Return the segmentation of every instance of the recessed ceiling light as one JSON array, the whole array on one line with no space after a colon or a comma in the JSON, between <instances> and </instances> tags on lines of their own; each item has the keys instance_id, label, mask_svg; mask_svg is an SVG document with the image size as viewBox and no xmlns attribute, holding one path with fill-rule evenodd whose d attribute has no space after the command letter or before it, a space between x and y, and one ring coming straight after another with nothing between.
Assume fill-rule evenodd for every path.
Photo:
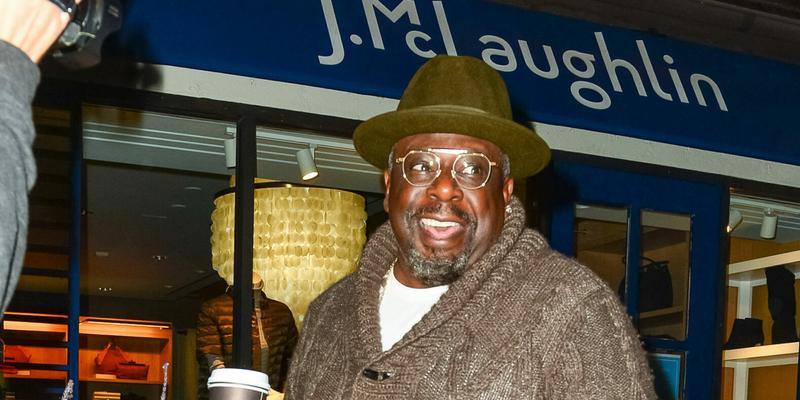
<instances>
[{"instance_id":1,"label":"recessed ceiling light","mask_svg":"<svg viewBox=\"0 0 800 400\"><path fill-rule=\"evenodd\" d=\"M165 255L153 255L152 258L156 261L165 261L167 258L167 256Z\"/></svg>"},{"instance_id":2,"label":"recessed ceiling light","mask_svg":"<svg viewBox=\"0 0 800 400\"><path fill-rule=\"evenodd\" d=\"M198 274L204 274L208 271L205 270L201 270L199 269L194 271Z\"/></svg>"},{"instance_id":3,"label":"recessed ceiling light","mask_svg":"<svg viewBox=\"0 0 800 400\"><path fill-rule=\"evenodd\" d=\"M175 286L168 284L162 286L167 289L171 289Z\"/></svg>"},{"instance_id":4,"label":"recessed ceiling light","mask_svg":"<svg viewBox=\"0 0 800 400\"><path fill-rule=\"evenodd\" d=\"M107 257L109 256L109 252L105 251L96 251L95 254L95 256L100 257Z\"/></svg>"},{"instance_id":5,"label":"recessed ceiling light","mask_svg":"<svg viewBox=\"0 0 800 400\"><path fill-rule=\"evenodd\" d=\"M202 191L202 188L195 186L187 186L183 188L185 189L183 190L192 191Z\"/></svg>"},{"instance_id":6,"label":"recessed ceiling light","mask_svg":"<svg viewBox=\"0 0 800 400\"><path fill-rule=\"evenodd\" d=\"M98 291L103 292L109 292L113 290L111 287L98 287Z\"/></svg>"},{"instance_id":7,"label":"recessed ceiling light","mask_svg":"<svg viewBox=\"0 0 800 400\"><path fill-rule=\"evenodd\" d=\"M187 208L187 205L178 203L173 203L175 204L170 204L170 206L168 207L175 208Z\"/></svg>"}]
</instances>

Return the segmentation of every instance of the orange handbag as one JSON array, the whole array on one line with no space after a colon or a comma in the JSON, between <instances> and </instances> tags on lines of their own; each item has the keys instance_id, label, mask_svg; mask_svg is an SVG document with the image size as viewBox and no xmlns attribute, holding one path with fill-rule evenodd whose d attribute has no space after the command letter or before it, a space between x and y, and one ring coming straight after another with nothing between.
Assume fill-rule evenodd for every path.
<instances>
[{"instance_id":1,"label":"orange handbag","mask_svg":"<svg viewBox=\"0 0 800 400\"><path fill-rule=\"evenodd\" d=\"M4 351L4 362L22 363L26 363L30 362L31 354L28 350L21 346L17 345L6 345Z\"/></svg>"},{"instance_id":2,"label":"orange handbag","mask_svg":"<svg viewBox=\"0 0 800 400\"><path fill-rule=\"evenodd\" d=\"M110 374L115 374L119 366L117 365L128 362L128 358L124 351L120 347L110 341L105 347L95 358L96 371L99 373Z\"/></svg>"},{"instance_id":3,"label":"orange handbag","mask_svg":"<svg viewBox=\"0 0 800 400\"><path fill-rule=\"evenodd\" d=\"M148 373L149 369L149 365L137 363L133 361L117 364L116 376L120 379L146 380Z\"/></svg>"}]
</instances>

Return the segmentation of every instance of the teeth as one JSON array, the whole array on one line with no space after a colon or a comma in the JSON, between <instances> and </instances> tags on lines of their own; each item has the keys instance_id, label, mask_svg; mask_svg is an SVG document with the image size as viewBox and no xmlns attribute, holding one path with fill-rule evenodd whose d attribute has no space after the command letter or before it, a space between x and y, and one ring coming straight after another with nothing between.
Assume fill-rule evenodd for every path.
<instances>
[{"instance_id":1,"label":"teeth","mask_svg":"<svg viewBox=\"0 0 800 400\"><path fill-rule=\"evenodd\" d=\"M450 221L440 221L433 219L427 218L423 218L422 220L421 218L421 223L426 226L437 227L454 227L459 225L458 223Z\"/></svg>"}]
</instances>

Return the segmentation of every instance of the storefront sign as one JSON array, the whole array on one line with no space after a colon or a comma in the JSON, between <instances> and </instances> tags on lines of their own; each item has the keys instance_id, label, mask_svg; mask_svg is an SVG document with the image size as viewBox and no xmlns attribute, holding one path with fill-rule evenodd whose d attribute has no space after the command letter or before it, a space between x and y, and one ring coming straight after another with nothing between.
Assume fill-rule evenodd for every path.
<instances>
[{"instance_id":1,"label":"storefront sign","mask_svg":"<svg viewBox=\"0 0 800 400\"><path fill-rule=\"evenodd\" d=\"M667 91L663 90L652 61L643 40L636 40L635 45L638 50L639 61L644 68L647 83L643 82L642 74L633 63L624 59L616 59L611 56L602 31L595 31L597 47L588 53L573 49L564 49L557 58L551 45L541 44L541 51L546 61L546 67L538 66L528 41L524 39L508 40L497 35L485 34L476 39L483 45L480 56L486 62L500 72L513 72L526 67L532 78L558 79L562 71L558 63L571 74L569 89L571 95L578 103L589 108L603 110L611 108L611 97L606 89L589 80L596 75L595 62L600 58L614 91L625 92L620 81L619 71L628 72L639 97L647 97L649 89L662 100L673 101L673 94L681 103L690 103L681 77L676 68L669 68L676 62L669 53L662 56L665 65L659 65L660 69L668 71L671 80ZM380 0L363 0L364 15L370 34L371 46L378 50L385 50L379 15L388 23L396 24L402 21L412 25L422 26L415 0L404 0L391 10ZM343 62L346 54L341 30L338 24L332 0L320 0L330 41L331 54L317 57L322 65L337 65ZM696 105L707 106L701 83L712 92L718 108L723 111L728 111L724 98L716 82L708 76L698 73L693 73L688 77ZM431 1L437 23L432 29L443 44L446 54L459 55L442 1ZM432 36L424 31L410 29L405 36L405 44L410 52L422 58L432 58L438 53L431 49ZM360 46L364 44L364 39L354 33L347 38L353 45ZM524 66L518 61L523 60Z\"/></svg>"},{"instance_id":2,"label":"storefront sign","mask_svg":"<svg viewBox=\"0 0 800 400\"><path fill-rule=\"evenodd\" d=\"M800 165L800 147L796 143L796 105L800 96L800 68L657 36L527 11L479 0L322 0L241 2L234 5L221 5L206 0L161 2L156 0L138 0L129 2L124 27L111 50L143 61L397 98L417 66L436 54L476 55L502 73L508 85L518 118L793 164Z\"/></svg>"}]
</instances>

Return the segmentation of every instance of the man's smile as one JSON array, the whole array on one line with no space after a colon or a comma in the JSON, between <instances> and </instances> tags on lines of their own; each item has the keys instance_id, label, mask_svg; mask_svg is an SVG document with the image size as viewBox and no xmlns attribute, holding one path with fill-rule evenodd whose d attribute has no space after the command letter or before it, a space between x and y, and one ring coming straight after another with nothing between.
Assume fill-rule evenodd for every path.
<instances>
[{"instance_id":1,"label":"man's smile","mask_svg":"<svg viewBox=\"0 0 800 400\"><path fill-rule=\"evenodd\" d=\"M463 234L465 228L462 223L452 220L432 218L426 217L428 218L421 218L419 222L421 229L421 233L434 241L443 241L455 238L455 236Z\"/></svg>"}]
</instances>

